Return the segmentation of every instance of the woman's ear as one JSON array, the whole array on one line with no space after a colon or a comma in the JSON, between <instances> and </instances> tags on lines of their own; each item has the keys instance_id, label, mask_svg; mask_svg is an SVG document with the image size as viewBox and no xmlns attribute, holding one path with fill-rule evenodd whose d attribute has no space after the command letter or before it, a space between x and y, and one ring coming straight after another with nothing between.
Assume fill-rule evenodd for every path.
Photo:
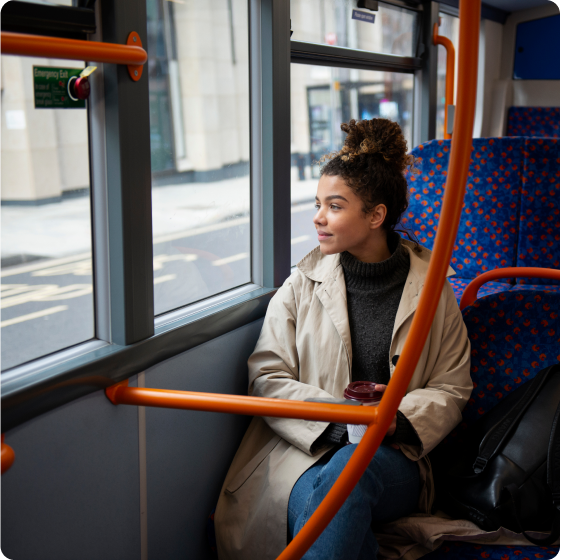
<instances>
[{"instance_id":1,"label":"woman's ear","mask_svg":"<svg viewBox=\"0 0 561 560\"><path fill-rule=\"evenodd\" d=\"M371 211L370 216L370 229L377 229L381 227L384 222L385 218L387 214L387 207L383 204L379 204Z\"/></svg>"}]
</instances>

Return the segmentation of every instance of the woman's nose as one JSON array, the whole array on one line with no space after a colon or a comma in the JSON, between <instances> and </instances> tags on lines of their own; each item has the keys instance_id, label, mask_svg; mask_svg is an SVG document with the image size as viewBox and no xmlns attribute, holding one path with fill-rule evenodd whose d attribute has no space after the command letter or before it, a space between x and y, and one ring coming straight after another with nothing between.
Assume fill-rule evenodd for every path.
<instances>
[{"instance_id":1,"label":"woman's nose","mask_svg":"<svg viewBox=\"0 0 561 560\"><path fill-rule=\"evenodd\" d=\"M316 213L313 219L313 223L316 225L325 225L326 221L322 211L320 207Z\"/></svg>"}]
</instances>

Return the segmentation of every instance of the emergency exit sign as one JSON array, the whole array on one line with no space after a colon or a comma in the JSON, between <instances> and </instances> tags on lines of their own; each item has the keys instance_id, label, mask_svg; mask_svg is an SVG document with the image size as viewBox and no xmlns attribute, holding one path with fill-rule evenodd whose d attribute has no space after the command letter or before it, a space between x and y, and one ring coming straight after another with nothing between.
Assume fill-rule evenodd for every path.
<instances>
[{"instance_id":1,"label":"emergency exit sign","mask_svg":"<svg viewBox=\"0 0 561 560\"><path fill-rule=\"evenodd\" d=\"M86 104L85 100L74 99L69 89L69 83L74 77L78 77L83 69L79 68L67 68L43 67L33 66L33 73L34 95L35 109L43 108L54 109L86 108Z\"/></svg>"}]
</instances>

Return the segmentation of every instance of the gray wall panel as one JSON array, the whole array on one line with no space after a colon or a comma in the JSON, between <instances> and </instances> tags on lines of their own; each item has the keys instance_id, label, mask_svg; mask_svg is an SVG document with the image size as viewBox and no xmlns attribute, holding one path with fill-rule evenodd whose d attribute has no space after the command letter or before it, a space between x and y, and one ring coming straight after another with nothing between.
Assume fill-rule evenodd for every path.
<instances>
[{"instance_id":1,"label":"gray wall panel","mask_svg":"<svg viewBox=\"0 0 561 560\"><path fill-rule=\"evenodd\" d=\"M168 560L181 559L197 560L211 558L206 541L206 524L208 515L214 507L225 475L249 421L247 417L208 413L146 408L146 423L148 520L148 559L164 558ZM146 372L146 387L238 394L247 394L247 359L253 350L260 332L263 320L259 320L157 365Z\"/></svg>"},{"instance_id":2,"label":"gray wall panel","mask_svg":"<svg viewBox=\"0 0 561 560\"><path fill-rule=\"evenodd\" d=\"M138 410L134 407L115 407L106 398L104 392L99 391L49 412L6 433L6 442L15 450L15 461L11 469L2 476L2 553L12 560L137 560L140 556L139 485L138 456Z\"/></svg>"}]
</instances>

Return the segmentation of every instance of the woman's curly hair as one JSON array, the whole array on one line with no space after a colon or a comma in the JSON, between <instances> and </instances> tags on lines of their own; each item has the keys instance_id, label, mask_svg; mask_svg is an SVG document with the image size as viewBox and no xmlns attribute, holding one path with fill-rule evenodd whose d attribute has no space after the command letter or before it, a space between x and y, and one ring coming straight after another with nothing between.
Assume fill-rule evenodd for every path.
<instances>
[{"instance_id":1,"label":"woman's curly hair","mask_svg":"<svg viewBox=\"0 0 561 560\"><path fill-rule=\"evenodd\" d=\"M398 124L387 119L375 118L370 120L357 121L353 119L341 125L341 129L348 134L341 150L323 157L322 161L327 161L321 170L321 175L341 177L353 192L363 200L363 212L370 212L377 204L384 204L387 208L387 214L382 227L388 232L393 231L408 206L408 187L404 174L408 167L413 172L418 172L414 167L415 157L407 153L407 143Z\"/></svg>"}]
</instances>

